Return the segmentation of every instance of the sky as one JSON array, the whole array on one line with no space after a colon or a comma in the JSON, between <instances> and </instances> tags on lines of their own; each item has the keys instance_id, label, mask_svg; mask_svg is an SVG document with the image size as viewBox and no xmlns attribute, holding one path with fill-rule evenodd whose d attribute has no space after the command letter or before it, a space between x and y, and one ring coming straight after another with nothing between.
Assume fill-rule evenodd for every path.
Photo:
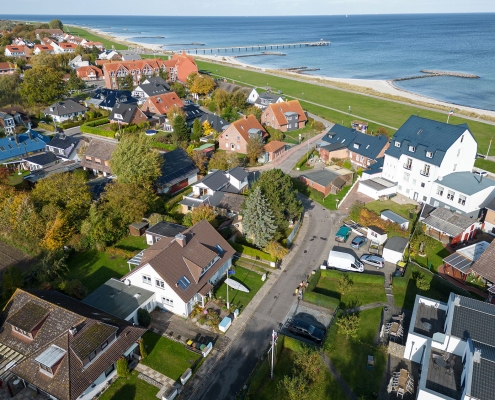
<instances>
[{"instance_id":1,"label":"sky","mask_svg":"<svg viewBox=\"0 0 495 400\"><path fill-rule=\"evenodd\" d=\"M144 8L144 3L134 0L71 0L57 1L18 0L7 1L2 6L0 18L8 18L8 14L27 14L72 15L76 14L87 15L145 15L202 16L223 16L240 15L244 16L305 15L382 14L433 13L452 13L495 12L495 0L489 0L376 0L209 0L190 0L184 1L148 0Z\"/></svg>"}]
</instances>

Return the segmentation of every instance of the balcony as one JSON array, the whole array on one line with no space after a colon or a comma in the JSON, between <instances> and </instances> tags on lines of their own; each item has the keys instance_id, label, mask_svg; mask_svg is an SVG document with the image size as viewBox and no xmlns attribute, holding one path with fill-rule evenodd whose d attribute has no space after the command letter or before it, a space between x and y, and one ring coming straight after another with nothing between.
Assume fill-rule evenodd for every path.
<instances>
[{"instance_id":1,"label":"balcony","mask_svg":"<svg viewBox=\"0 0 495 400\"><path fill-rule=\"evenodd\" d=\"M404 169L411 170L412 166L412 163L407 163L403 164Z\"/></svg>"},{"instance_id":2,"label":"balcony","mask_svg":"<svg viewBox=\"0 0 495 400\"><path fill-rule=\"evenodd\" d=\"M428 170L421 170L420 173L422 176L429 177L430 175L430 171Z\"/></svg>"}]
</instances>

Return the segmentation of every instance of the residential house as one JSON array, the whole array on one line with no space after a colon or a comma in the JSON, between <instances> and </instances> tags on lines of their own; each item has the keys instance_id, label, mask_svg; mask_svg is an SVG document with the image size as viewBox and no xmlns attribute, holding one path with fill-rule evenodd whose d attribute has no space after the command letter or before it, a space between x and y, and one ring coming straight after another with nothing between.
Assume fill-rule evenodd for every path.
<instances>
[{"instance_id":1,"label":"residential house","mask_svg":"<svg viewBox=\"0 0 495 400\"><path fill-rule=\"evenodd\" d=\"M226 130L218 136L219 149L224 150L231 151L243 154L247 154L247 145L250 138L256 138L263 142L268 135L266 131L258 121L255 116L251 114L250 116L245 116L230 124Z\"/></svg>"},{"instance_id":2,"label":"residential house","mask_svg":"<svg viewBox=\"0 0 495 400\"><path fill-rule=\"evenodd\" d=\"M86 67L90 66L89 61L84 61L81 55L78 55L69 61L69 65L72 69L76 70L81 67Z\"/></svg>"},{"instance_id":3,"label":"residential house","mask_svg":"<svg viewBox=\"0 0 495 400\"><path fill-rule=\"evenodd\" d=\"M45 37L50 36L58 38L63 36L64 32L60 29L36 29L35 32L36 37L39 41L40 40Z\"/></svg>"},{"instance_id":4,"label":"residential house","mask_svg":"<svg viewBox=\"0 0 495 400\"><path fill-rule=\"evenodd\" d=\"M449 243L452 245L460 242L464 242L471 239L475 236L477 229L481 227L481 223L475 219L469 217L465 215L450 210L445 208L439 207L430 212L422 222L426 225L426 233L431 236L440 241Z\"/></svg>"},{"instance_id":5,"label":"residential house","mask_svg":"<svg viewBox=\"0 0 495 400\"><path fill-rule=\"evenodd\" d=\"M199 119L202 125L207 121L214 130L218 132L223 132L228 127L230 123L224 119L217 115L208 112L204 112Z\"/></svg>"},{"instance_id":6,"label":"residential house","mask_svg":"<svg viewBox=\"0 0 495 400\"><path fill-rule=\"evenodd\" d=\"M368 130L368 124L367 122L357 121L352 121L351 124L352 129L353 129L366 134Z\"/></svg>"},{"instance_id":7,"label":"residential house","mask_svg":"<svg viewBox=\"0 0 495 400\"><path fill-rule=\"evenodd\" d=\"M103 88L98 88L90 99L83 101L88 108L91 104L92 105L97 108L101 108L106 110L111 111L115 105L119 103L126 104L137 104L138 100L132 97L130 91L122 90L114 90Z\"/></svg>"},{"instance_id":8,"label":"residential house","mask_svg":"<svg viewBox=\"0 0 495 400\"><path fill-rule=\"evenodd\" d=\"M152 96L161 95L170 92L170 87L167 82L163 79L158 76L156 77L151 77L146 79L137 86L132 92L132 96L136 98L141 102L144 102L148 98Z\"/></svg>"},{"instance_id":9,"label":"residential house","mask_svg":"<svg viewBox=\"0 0 495 400\"><path fill-rule=\"evenodd\" d=\"M43 169L54 165L58 163L59 159L54 153L50 152L41 153L26 157L21 160L26 170L33 171Z\"/></svg>"},{"instance_id":10,"label":"residential house","mask_svg":"<svg viewBox=\"0 0 495 400\"><path fill-rule=\"evenodd\" d=\"M256 88L253 88L250 92L247 97L247 103L251 104L255 104L256 100L258 99L259 95L258 90L257 92Z\"/></svg>"},{"instance_id":11,"label":"residential house","mask_svg":"<svg viewBox=\"0 0 495 400\"><path fill-rule=\"evenodd\" d=\"M408 244L408 239L403 237L395 236L388 239L384 246L382 255L385 261L395 264L403 260L404 254Z\"/></svg>"},{"instance_id":12,"label":"residential house","mask_svg":"<svg viewBox=\"0 0 495 400\"><path fill-rule=\"evenodd\" d=\"M65 42L61 42L51 41L50 45L52 46L54 50L54 54L61 54L74 53L77 47L77 45L73 43Z\"/></svg>"},{"instance_id":13,"label":"residential house","mask_svg":"<svg viewBox=\"0 0 495 400\"><path fill-rule=\"evenodd\" d=\"M488 203L495 198L495 180L476 175L469 171L463 171L461 172L454 172L435 180L430 197L429 204L435 207L443 207L461 213L470 217L478 218Z\"/></svg>"},{"instance_id":14,"label":"residential house","mask_svg":"<svg viewBox=\"0 0 495 400\"><path fill-rule=\"evenodd\" d=\"M403 357L420 365L421 374L418 379L415 396L419 400L454 400L493 399L493 382L491 378L495 372L495 338L492 333L495 326L495 305L451 293L447 303L417 295L415 301Z\"/></svg>"},{"instance_id":15,"label":"residential house","mask_svg":"<svg viewBox=\"0 0 495 400\"><path fill-rule=\"evenodd\" d=\"M235 251L225 239L207 221L203 220L171 239L162 239L151 246L143 253L140 265L122 278L125 282L155 292L156 298L156 305L181 316L188 317L197 303L203 308L211 296L213 287L226 273L232 264L232 259Z\"/></svg>"},{"instance_id":16,"label":"residential house","mask_svg":"<svg viewBox=\"0 0 495 400\"><path fill-rule=\"evenodd\" d=\"M155 292L136 286L131 285L114 278L111 278L82 300L82 303L126 321L138 325L139 323L137 314L139 309L144 309L150 312L155 309Z\"/></svg>"},{"instance_id":17,"label":"residential house","mask_svg":"<svg viewBox=\"0 0 495 400\"><path fill-rule=\"evenodd\" d=\"M82 66L76 69L76 73L78 78L82 79L84 81L90 81L99 80L103 78L103 74L101 69L95 66L89 65L87 66Z\"/></svg>"},{"instance_id":18,"label":"residential house","mask_svg":"<svg viewBox=\"0 0 495 400\"><path fill-rule=\"evenodd\" d=\"M124 61L132 61L141 60L141 58L140 54L129 52L125 52L121 51L120 54L123 62Z\"/></svg>"},{"instance_id":19,"label":"residential house","mask_svg":"<svg viewBox=\"0 0 495 400\"><path fill-rule=\"evenodd\" d=\"M167 193L172 194L196 182L199 170L193 161L182 148L177 148L175 150L162 154L164 161L161 168L161 175L156 182L157 189L159 193Z\"/></svg>"},{"instance_id":20,"label":"residential house","mask_svg":"<svg viewBox=\"0 0 495 400\"><path fill-rule=\"evenodd\" d=\"M283 155L285 153L286 149L286 143L284 142L274 140L266 144L263 149L265 154L264 155L264 162L271 162L277 159Z\"/></svg>"},{"instance_id":21,"label":"residential house","mask_svg":"<svg viewBox=\"0 0 495 400\"><path fill-rule=\"evenodd\" d=\"M389 145L388 138L384 135L374 136L368 135L347 127L337 124L335 124L323 138L320 144L320 156L325 162L329 162L334 158L348 158L356 168L368 168L378 159L383 156ZM347 152L346 154L342 146L346 146Z\"/></svg>"},{"instance_id":22,"label":"residential house","mask_svg":"<svg viewBox=\"0 0 495 400\"><path fill-rule=\"evenodd\" d=\"M489 244L486 242L480 242L487 244L477 253L481 253L477 259L475 258L473 259L474 263L470 267L468 271L482 278L488 283L489 291L492 295L495 294L494 288L495 282L495 241L493 241ZM448 263L452 266L451 262ZM465 271L460 271L465 273Z\"/></svg>"},{"instance_id":23,"label":"residential house","mask_svg":"<svg viewBox=\"0 0 495 400\"><path fill-rule=\"evenodd\" d=\"M176 107L183 108L184 104L175 92L170 92L160 95L152 96L146 99L140 108L144 113L150 117L153 116L157 117L159 122L158 123L162 125L163 129L164 130L169 132L173 131L173 121L169 120L167 116L172 107Z\"/></svg>"},{"instance_id":24,"label":"residential house","mask_svg":"<svg viewBox=\"0 0 495 400\"><path fill-rule=\"evenodd\" d=\"M377 173L375 177L360 180L358 186L358 192L363 194L375 200L383 199L387 199L396 195L397 191L397 187L396 183L380 177L382 175Z\"/></svg>"},{"instance_id":25,"label":"residential house","mask_svg":"<svg viewBox=\"0 0 495 400\"><path fill-rule=\"evenodd\" d=\"M224 210L226 208L218 205L229 203L236 203L234 202L237 195L242 205L244 198L240 193L247 189L248 185L248 173L242 167L236 167L227 171L217 170L211 170L205 177L198 181L192 186L193 190L189 195L185 196L180 203L182 207L182 213L186 213L191 211L201 205L209 205L213 207L218 207ZM237 210L229 209L228 213L239 213L240 209L233 207ZM236 196L227 196L224 200L226 193L235 194Z\"/></svg>"},{"instance_id":26,"label":"residential house","mask_svg":"<svg viewBox=\"0 0 495 400\"><path fill-rule=\"evenodd\" d=\"M205 154L208 159L214 154L215 150L215 144L211 143L204 143L204 144L199 146L199 147L193 149L193 151L199 151Z\"/></svg>"},{"instance_id":27,"label":"residential house","mask_svg":"<svg viewBox=\"0 0 495 400\"><path fill-rule=\"evenodd\" d=\"M381 178L382 174L383 168L384 157L381 157L377 159L375 163L365 170L363 170L362 179L365 180L376 178Z\"/></svg>"},{"instance_id":28,"label":"residential house","mask_svg":"<svg viewBox=\"0 0 495 400\"><path fill-rule=\"evenodd\" d=\"M46 146L44 150L51 152L55 154L60 158L66 160L71 160L80 161L79 156L77 153L79 146L83 140L79 138L72 136L68 136L63 133L57 133Z\"/></svg>"},{"instance_id":29,"label":"residential house","mask_svg":"<svg viewBox=\"0 0 495 400\"><path fill-rule=\"evenodd\" d=\"M269 92L261 92L256 98L256 99L253 104L257 107L263 110L265 110L266 107L271 104L284 102L284 100L282 96ZM248 96L248 100L246 101L250 102L251 99L255 97L254 93L252 91Z\"/></svg>"},{"instance_id":30,"label":"residential house","mask_svg":"<svg viewBox=\"0 0 495 400\"><path fill-rule=\"evenodd\" d=\"M77 119L77 117L82 116L86 113L87 109L86 107L70 99L65 99L67 100L60 101L53 104L43 110L44 114L49 116L56 122L61 122L73 119Z\"/></svg>"},{"instance_id":31,"label":"residential house","mask_svg":"<svg viewBox=\"0 0 495 400\"><path fill-rule=\"evenodd\" d=\"M10 160L17 159L20 157L25 157L32 154L38 153L44 150L46 144L51 140L46 136L42 135L42 134L32 130L29 130L22 134L15 134L4 138L0 138L0 164Z\"/></svg>"},{"instance_id":32,"label":"residential house","mask_svg":"<svg viewBox=\"0 0 495 400\"><path fill-rule=\"evenodd\" d=\"M5 112L0 111L0 127L4 130L6 135L11 135L15 133L16 124L13 116Z\"/></svg>"},{"instance_id":33,"label":"residential house","mask_svg":"<svg viewBox=\"0 0 495 400\"><path fill-rule=\"evenodd\" d=\"M203 111L199 105L189 102L188 103L186 99L186 105L185 103L182 109L184 111L185 115L185 120L188 127L192 129L195 119L200 119L204 112Z\"/></svg>"},{"instance_id":34,"label":"residential house","mask_svg":"<svg viewBox=\"0 0 495 400\"><path fill-rule=\"evenodd\" d=\"M7 57L26 57L26 48L25 46L7 45L6 47L5 45L4 55Z\"/></svg>"},{"instance_id":35,"label":"residential house","mask_svg":"<svg viewBox=\"0 0 495 400\"><path fill-rule=\"evenodd\" d=\"M402 229L407 230L409 226L409 220L397 214L390 210L385 210L381 212L380 217L382 220L389 221L393 223L395 223L401 227Z\"/></svg>"},{"instance_id":36,"label":"residential house","mask_svg":"<svg viewBox=\"0 0 495 400\"><path fill-rule=\"evenodd\" d=\"M95 139L92 139L87 149L81 162L82 169L92 171L94 175L102 174L106 177L111 175L110 160L113 152L118 144L112 142Z\"/></svg>"},{"instance_id":37,"label":"residential house","mask_svg":"<svg viewBox=\"0 0 495 400\"><path fill-rule=\"evenodd\" d=\"M134 81L134 85L137 86L143 78L149 78L158 74L161 70L165 70L165 61L160 59L143 59L145 60L125 61L115 61L103 65L103 71L105 78L105 87L109 89L118 89L118 78L122 78L128 75L132 75Z\"/></svg>"},{"instance_id":38,"label":"residential house","mask_svg":"<svg viewBox=\"0 0 495 400\"><path fill-rule=\"evenodd\" d=\"M177 53L173 55L171 59L164 61L165 68L168 73L169 79L173 82L177 80L183 83L186 82L186 79L190 74L194 72L198 73L198 69L193 57L187 55L184 50L181 55Z\"/></svg>"},{"instance_id":39,"label":"residential house","mask_svg":"<svg viewBox=\"0 0 495 400\"><path fill-rule=\"evenodd\" d=\"M28 175L23 176L23 180L27 181L32 186L41 179L43 179L51 175L59 173L64 173L71 172L77 169L81 168L80 163L74 160L60 159L59 162L47 167L45 166L41 169L32 170Z\"/></svg>"},{"instance_id":40,"label":"residential house","mask_svg":"<svg viewBox=\"0 0 495 400\"><path fill-rule=\"evenodd\" d=\"M7 62L0 62L0 75L10 75L14 74L15 70L15 66L13 63Z\"/></svg>"},{"instance_id":41,"label":"residential house","mask_svg":"<svg viewBox=\"0 0 495 400\"><path fill-rule=\"evenodd\" d=\"M91 49L94 47L101 51L102 51L105 49L104 45L100 42L87 41L87 42L80 44L85 48Z\"/></svg>"},{"instance_id":42,"label":"residential house","mask_svg":"<svg viewBox=\"0 0 495 400\"><path fill-rule=\"evenodd\" d=\"M163 221L161 221L148 228L145 232L146 242L148 245L152 245L158 241L164 239L168 239L172 240L176 235L181 233L187 229L187 227L180 225Z\"/></svg>"},{"instance_id":43,"label":"residential house","mask_svg":"<svg viewBox=\"0 0 495 400\"><path fill-rule=\"evenodd\" d=\"M397 192L415 200L425 202L430 202L430 198L437 189L438 184L434 182L454 172L472 171L477 151L477 142L466 124L452 125L412 115L399 129L392 138L390 146L385 152L385 156L382 177L397 184Z\"/></svg>"},{"instance_id":44,"label":"residential house","mask_svg":"<svg viewBox=\"0 0 495 400\"><path fill-rule=\"evenodd\" d=\"M273 104L269 104L264 110L261 117L261 123L283 132L291 131L303 128L307 121L307 117L298 100L292 100L290 101L280 102Z\"/></svg>"},{"instance_id":45,"label":"residential house","mask_svg":"<svg viewBox=\"0 0 495 400\"><path fill-rule=\"evenodd\" d=\"M54 291L17 289L2 312L0 335L0 346L3 360L7 359L10 362L2 363L4 376L9 380L5 383L13 394L25 387L44 397L62 400L73 400L97 396L112 378L116 376L116 361L123 356L131 360L139 350L138 341L147 329L136 327L131 323L101 311L63 294Z\"/></svg>"},{"instance_id":46,"label":"residential house","mask_svg":"<svg viewBox=\"0 0 495 400\"><path fill-rule=\"evenodd\" d=\"M340 173L324 168L303 173L299 178L299 180L308 186L322 193L326 197L330 194L337 194L344 186L352 184L353 180L353 175L352 171L343 169L348 173Z\"/></svg>"},{"instance_id":47,"label":"residential house","mask_svg":"<svg viewBox=\"0 0 495 400\"><path fill-rule=\"evenodd\" d=\"M469 246L464 247L443 259L444 265L444 272L457 279L460 278L464 282L469 274L473 273L481 276L485 279L495 281L495 274L491 274L493 263L494 247L489 243L485 241L481 241ZM490 251L484 257L483 255L490 247ZM473 271L474 264L476 264L476 272ZM483 260L479 264L477 263L483 256Z\"/></svg>"},{"instance_id":48,"label":"residential house","mask_svg":"<svg viewBox=\"0 0 495 400\"><path fill-rule=\"evenodd\" d=\"M48 44L38 44L34 46L33 54L36 55L38 55L42 53L54 54L54 50L52 46Z\"/></svg>"},{"instance_id":49,"label":"residential house","mask_svg":"<svg viewBox=\"0 0 495 400\"><path fill-rule=\"evenodd\" d=\"M27 130L31 129L32 123L31 125L31 120L29 116L22 107L16 105L7 106L0 109L0 113L4 113L9 115L9 116L13 117L15 125L18 126L24 126Z\"/></svg>"},{"instance_id":50,"label":"residential house","mask_svg":"<svg viewBox=\"0 0 495 400\"><path fill-rule=\"evenodd\" d=\"M118 123L119 125L138 124L147 121L147 116L139 109L137 105L133 104L127 104L117 103L113 108L109 116L110 123Z\"/></svg>"},{"instance_id":51,"label":"residential house","mask_svg":"<svg viewBox=\"0 0 495 400\"><path fill-rule=\"evenodd\" d=\"M369 227L368 225L367 238L371 241L377 243L378 245L382 245L387 241L388 237L387 232L383 229L379 227L371 225Z\"/></svg>"},{"instance_id":52,"label":"residential house","mask_svg":"<svg viewBox=\"0 0 495 400\"><path fill-rule=\"evenodd\" d=\"M483 229L487 232L491 234L495 235L495 198L493 198L489 203L485 205L485 211L483 220L484 224Z\"/></svg>"},{"instance_id":53,"label":"residential house","mask_svg":"<svg viewBox=\"0 0 495 400\"><path fill-rule=\"evenodd\" d=\"M105 50L97 56L99 60L103 60L114 61L121 60L121 56L120 55L117 51L113 50Z\"/></svg>"}]
</instances>

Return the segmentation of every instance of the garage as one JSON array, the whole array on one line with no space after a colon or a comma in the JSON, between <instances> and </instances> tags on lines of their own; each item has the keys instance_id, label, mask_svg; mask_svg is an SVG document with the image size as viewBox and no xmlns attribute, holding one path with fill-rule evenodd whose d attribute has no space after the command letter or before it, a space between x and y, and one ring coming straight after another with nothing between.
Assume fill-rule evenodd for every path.
<instances>
[{"instance_id":1,"label":"garage","mask_svg":"<svg viewBox=\"0 0 495 400\"><path fill-rule=\"evenodd\" d=\"M382 255L384 259L388 262L395 264L400 261L402 261L403 255L406 248L408 244L408 240L405 238L395 236L397 237L392 237L388 239L384 246Z\"/></svg>"}]
</instances>

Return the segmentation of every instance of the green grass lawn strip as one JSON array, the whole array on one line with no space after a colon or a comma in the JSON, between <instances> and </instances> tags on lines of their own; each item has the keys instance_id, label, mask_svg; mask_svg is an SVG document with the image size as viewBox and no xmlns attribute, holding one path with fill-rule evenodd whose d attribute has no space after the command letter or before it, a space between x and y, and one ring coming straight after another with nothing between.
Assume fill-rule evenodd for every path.
<instances>
[{"instance_id":1,"label":"green grass lawn strip","mask_svg":"<svg viewBox=\"0 0 495 400\"><path fill-rule=\"evenodd\" d=\"M101 400L151 400L155 399L159 389L142 380L137 377L139 373L137 371L133 371L128 379L126 378L119 378L98 398Z\"/></svg>"},{"instance_id":2,"label":"green grass lawn strip","mask_svg":"<svg viewBox=\"0 0 495 400\"><path fill-rule=\"evenodd\" d=\"M111 49L113 47L117 50L127 50L128 46L109 40L91 33L85 29L73 26L65 25L64 31L70 32L70 34L84 38L89 41L98 42L102 43L107 49Z\"/></svg>"}]
</instances>

